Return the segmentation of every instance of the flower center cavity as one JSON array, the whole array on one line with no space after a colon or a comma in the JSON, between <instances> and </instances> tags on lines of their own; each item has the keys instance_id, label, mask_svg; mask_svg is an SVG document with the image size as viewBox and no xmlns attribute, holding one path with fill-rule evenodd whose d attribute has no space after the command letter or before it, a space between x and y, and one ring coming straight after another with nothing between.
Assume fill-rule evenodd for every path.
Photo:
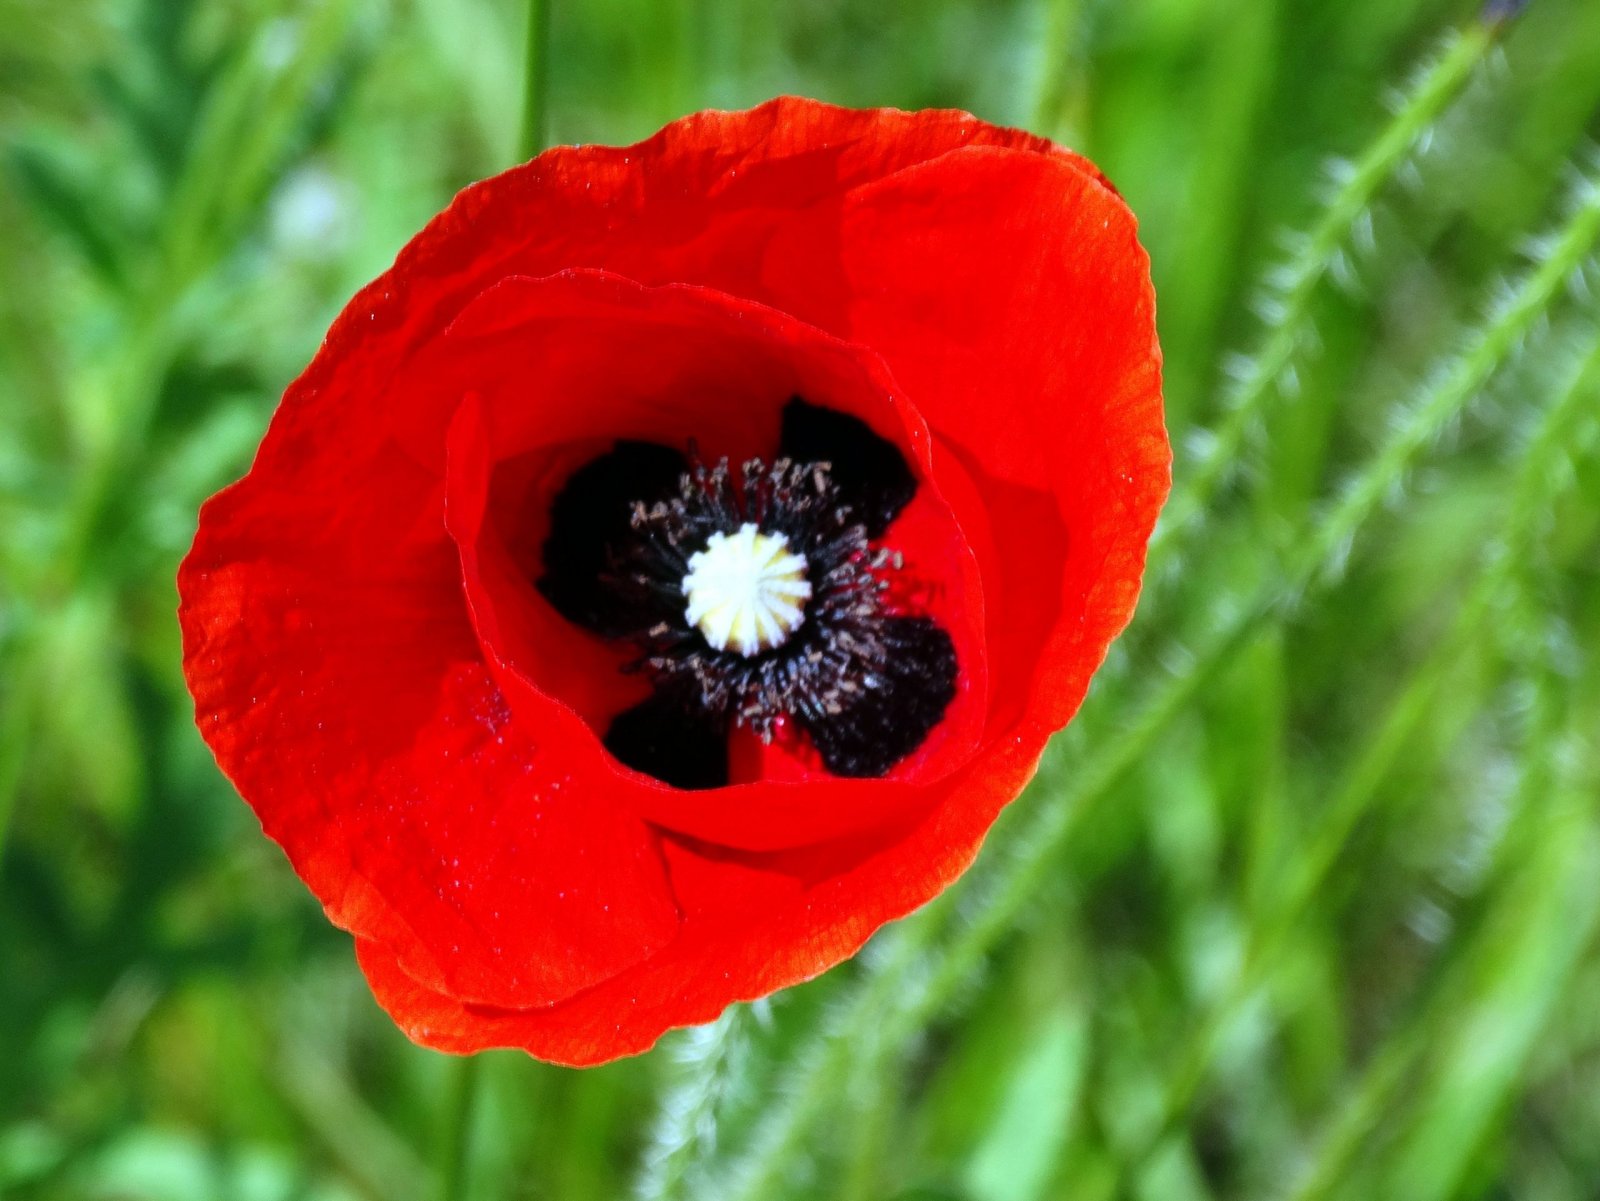
<instances>
[{"instance_id":1,"label":"flower center cavity","mask_svg":"<svg viewBox=\"0 0 1600 1201\"><path fill-rule=\"evenodd\" d=\"M538 588L559 612L584 628L634 649L621 670L647 678L652 695L612 718L603 743L622 763L679 788L705 788L728 783L728 738L739 729L770 743L786 731L809 739L827 771L841 777L881 777L924 742L956 695L958 676L954 642L933 618L903 609L910 589L889 587L903 560L879 541L917 486L898 450L853 417L796 399L784 407L778 456L706 462L690 441L685 451L655 442L621 441L574 472L554 498Z\"/></svg>"}]
</instances>

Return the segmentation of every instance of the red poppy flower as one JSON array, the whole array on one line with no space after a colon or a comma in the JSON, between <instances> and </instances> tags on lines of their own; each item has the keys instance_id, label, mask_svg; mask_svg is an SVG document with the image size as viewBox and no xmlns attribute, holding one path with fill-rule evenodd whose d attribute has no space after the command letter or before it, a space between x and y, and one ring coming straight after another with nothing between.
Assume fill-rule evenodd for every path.
<instances>
[{"instance_id":1,"label":"red poppy flower","mask_svg":"<svg viewBox=\"0 0 1600 1201\"><path fill-rule=\"evenodd\" d=\"M947 886L969 863L998 811L1027 783L1048 737L1068 721L1137 596L1146 541L1169 483L1151 289L1132 214L1090 164L1044 141L952 112L853 111L783 98L748 112L694 114L633 148L562 148L465 191L340 316L312 364L285 394L248 476L208 502L179 578L186 667L201 730L227 773L356 950L378 1000L416 1041L452 1052L507 1045L573 1065L647 1049L663 1032L817 974Z\"/></svg>"}]
</instances>

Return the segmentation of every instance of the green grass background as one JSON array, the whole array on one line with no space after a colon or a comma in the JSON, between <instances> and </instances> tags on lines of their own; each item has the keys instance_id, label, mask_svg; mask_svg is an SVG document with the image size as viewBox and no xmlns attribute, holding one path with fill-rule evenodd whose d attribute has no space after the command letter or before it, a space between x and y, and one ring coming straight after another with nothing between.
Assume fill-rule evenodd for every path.
<instances>
[{"instance_id":1,"label":"green grass background","mask_svg":"<svg viewBox=\"0 0 1600 1201\"><path fill-rule=\"evenodd\" d=\"M512 0L0 0L0 1197L57 1201L778 1198L1024 1201L1047 1198L1594 1201L1600 1194L1600 273L1600 3L1535 0L1515 22L1492 28L1473 0L550 0L547 42L526 53L527 10ZM500 1052L461 1062L413 1048L373 1006L350 954L216 770L195 733L179 672L173 576L202 498L242 472L274 404L342 303L459 187L518 159L530 91L533 135L552 141L633 141L680 113L793 91L855 105L954 106L1053 136L1095 157L1138 211L1156 272L1178 480L1139 613L1073 724L962 885L827 976L609 1067L576 1073Z\"/></svg>"}]
</instances>

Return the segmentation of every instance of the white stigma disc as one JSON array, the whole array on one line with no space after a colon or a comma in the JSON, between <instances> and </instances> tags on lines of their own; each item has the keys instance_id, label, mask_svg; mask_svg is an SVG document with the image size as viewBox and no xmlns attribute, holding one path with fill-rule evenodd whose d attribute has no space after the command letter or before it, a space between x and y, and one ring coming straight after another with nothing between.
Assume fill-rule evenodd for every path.
<instances>
[{"instance_id":1,"label":"white stigma disc","mask_svg":"<svg viewBox=\"0 0 1600 1201\"><path fill-rule=\"evenodd\" d=\"M748 657L781 645L804 621L804 603L812 596L812 586L806 578L806 558L790 550L786 535L761 533L753 523L745 523L734 534L713 533L704 549L689 557L689 572L682 582L682 593L687 599L686 617L716 650L734 649Z\"/></svg>"}]
</instances>

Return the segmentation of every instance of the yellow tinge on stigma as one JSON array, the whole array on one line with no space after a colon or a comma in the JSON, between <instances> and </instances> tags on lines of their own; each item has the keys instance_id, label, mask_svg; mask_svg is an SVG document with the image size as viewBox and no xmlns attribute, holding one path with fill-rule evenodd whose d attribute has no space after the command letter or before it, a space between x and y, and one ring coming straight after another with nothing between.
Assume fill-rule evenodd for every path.
<instances>
[{"instance_id":1,"label":"yellow tinge on stigma","mask_svg":"<svg viewBox=\"0 0 1600 1201\"><path fill-rule=\"evenodd\" d=\"M689 573L683 580L682 591L688 602L686 614L689 624L697 627L711 646L718 650L733 649L748 657L782 644L804 621L804 604L812 595L812 586L806 578L806 558L790 550L786 535L760 533L754 523L745 523L734 534L712 533L705 548L688 558Z\"/></svg>"}]
</instances>

